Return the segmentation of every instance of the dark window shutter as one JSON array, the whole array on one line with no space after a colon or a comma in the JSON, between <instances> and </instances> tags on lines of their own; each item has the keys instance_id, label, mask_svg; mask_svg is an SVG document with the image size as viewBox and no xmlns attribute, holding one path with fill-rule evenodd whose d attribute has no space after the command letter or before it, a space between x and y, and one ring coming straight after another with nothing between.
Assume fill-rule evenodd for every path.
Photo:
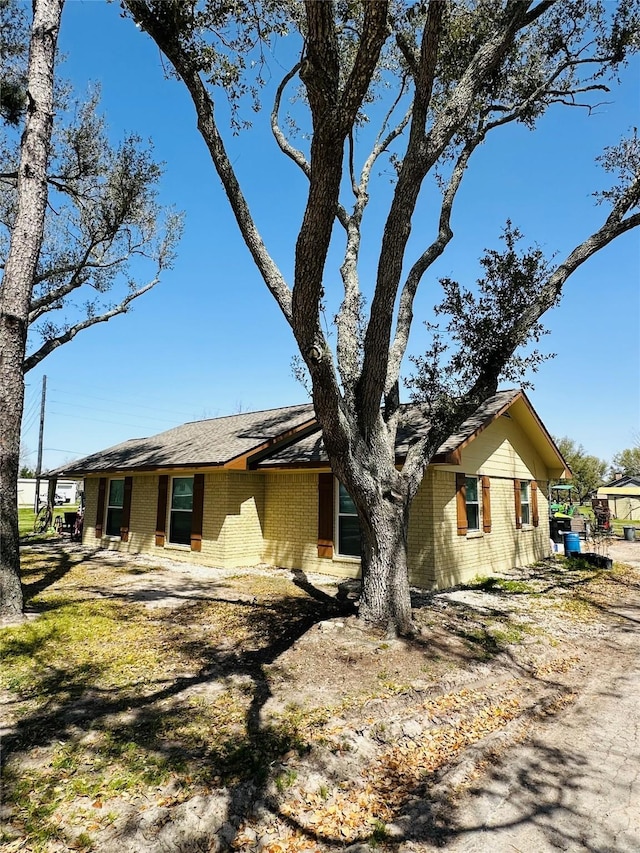
<instances>
[{"instance_id":1,"label":"dark window shutter","mask_svg":"<svg viewBox=\"0 0 640 853\"><path fill-rule=\"evenodd\" d=\"M132 490L133 477L125 477L124 484L122 525L120 529L120 535L121 541L128 542L131 506Z\"/></svg>"},{"instance_id":2,"label":"dark window shutter","mask_svg":"<svg viewBox=\"0 0 640 853\"><path fill-rule=\"evenodd\" d=\"M530 482L530 496L531 504L532 522L534 527L539 527L538 496L538 488L536 480Z\"/></svg>"},{"instance_id":3,"label":"dark window shutter","mask_svg":"<svg viewBox=\"0 0 640 853\"><path fill-rule=\"evenodd\" d=\"M334 479L332 473L319 473L318 478L318 537L317 544L319 558L333 558L334 499Z\"/></svg>"},{"instance_id":4,"label":"dark window shutter","mask_svg":"<svg viewBox=\"0 0 640 853\"><path fill-rule=\"evenodd\" d=\"M516 529L522 529L522 518L521 495L521 481L515 478L514 483L515 516L516 525Z\"/></svg>"},{"instance_id":5,"label":"dark window shutter","mask_svg":"<svg viewBox=\"0 0 640 853\"><path fill-rule=\"evenodd\" d=\"M103 531L107 481L107 477L102 477L99 479L98 490L98 495L96 515L95 534L95 538L101 538Z\"/></svg>"},{"instance_id":6,"label":"dark window shutter","mask_svg":"<svg viewBox=\"0 0 640 853\"><path fill-rule=\"evenodd\" d=\"M203 521L204 489L204 474L194 474L193 495L193 500L190 545L192 551L201 552Z\"/></svg>"},{"instance_id":7,"label":"dark window shutter","mask_svg":"<svg viewBox=\"0 0 640 853\"><path fill-rule=\"evenodd\" d=\"M165 543L167 507L168 475L159 475L158 492L157 516L156 527L156 533L155 542L156 546L163 547Z\"/></svg>"},{"instance_id":8,"label":"dark window shutter","mask_svg":"<svg viewBox=\"0 0 640 853\"><path fill-rule=\"evenodd\" d=\"M466 507L466 476L463 472L456 474L456 498L457 520L457 534L460 536L466 536L468 531L468 525Z\"/></svg>"},{"instance_id":9,"label":"dark window shutter","mask_svg":"<svg viewBox=\"0 0 640 853\"><path fill-rule=\"evenodd\" d=\"M482 492L482 505L483 531L486 533L490 533L492 528L491 511L490 486L490 478L487 476L481 476Z\"/></svg>"}]
</instances>

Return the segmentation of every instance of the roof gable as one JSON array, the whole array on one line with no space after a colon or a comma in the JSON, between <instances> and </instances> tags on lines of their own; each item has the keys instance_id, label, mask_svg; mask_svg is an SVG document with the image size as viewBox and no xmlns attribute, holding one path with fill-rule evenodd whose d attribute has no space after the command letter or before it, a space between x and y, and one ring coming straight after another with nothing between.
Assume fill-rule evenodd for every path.
<instances>
[{"instance_id":1,"label":"roof gable","mask_svg":"<svg viewBox=\"0 0 640 853\"><path fill-rule=\"evenodd\" d=\"M519 423L554 478L570 476L570 469L522 390L511 389L497 393L483 403L439 449L433 461L439 463L458 464L461 451L498 418L504 415L512 417ZM267 455L256 463L258 468L291 467L327 467L329 463L320 432L304 436ZM396 458L401 462L405 457L412 442L430 428L429 417L422 405L403 405L396 441Z\"/></svg>"},{"instance_id":2,"label":"roof gable","mask_svg":"<svg viewBox=\"0 0 640 853\"><path fill-rule=\"evenodd\" d=\"M599 488L640 488L640 476L636 475L624 475L616 479L605 485Z\"/></svg>"}]
</instances>

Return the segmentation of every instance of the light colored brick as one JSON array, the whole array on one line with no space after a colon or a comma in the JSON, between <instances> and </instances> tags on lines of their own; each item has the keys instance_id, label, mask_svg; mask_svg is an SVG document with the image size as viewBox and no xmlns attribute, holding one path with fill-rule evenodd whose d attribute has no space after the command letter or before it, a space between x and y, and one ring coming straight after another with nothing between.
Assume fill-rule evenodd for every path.
<instances>
[{"instance_id":1,"label":"light colored brick","mask_svg":"<svg viewBox=\"0 0 640 853\"><path fill-rule=\"evenodd\" d=\"M464 449L460 466L430 465L413 503L409 522L408 557L411 583L422 587L449 586L498 570L531 563L550 553L546 469L517 423L501 417ZM134 474L129 542L123 543L117 538L102 537L103 546L132 553L144 552L202 564L229 567L253 565L259 562L346 577L358 577L360 562L342 558L320 558L317 553L318 473L309 471L251 471L217 470L205 473L204 512L202 551L193 553L187 547L155 546L155 534L159 475L155 474ZM489 475L491 482L492 533L473 533L466 536L457 536L455 480L457 472ZM516 530L513 479L538 479L539 527ZM98 477L89 477L85 485L86 507L84 541L94 545L98 487ZM174 472L187 477L194 472Z\"/></svg>"}]
</instances>

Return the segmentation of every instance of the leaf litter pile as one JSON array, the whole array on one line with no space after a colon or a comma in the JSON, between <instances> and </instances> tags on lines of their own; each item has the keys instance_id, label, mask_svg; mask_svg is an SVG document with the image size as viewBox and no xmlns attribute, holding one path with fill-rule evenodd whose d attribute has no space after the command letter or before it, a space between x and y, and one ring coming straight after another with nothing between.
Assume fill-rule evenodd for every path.
<instances>
[{"instance_id":1,"label":"leaf litter pile","mask_svg":"<svg viewBox=\"0 0 640 853\"><path fill-rule=\"evenodd\" d=\"M487 764L527 736L534 724L574 702L596 640L608 631L610 608L638 587L638 574L618 563L610 573L568 564L558 559L442 593L414 595L417 634L412 641L384 639L363 631L340 604L338 583L266 567L234 573L65 546L41 545L24 551L23 567L30 617L22 626L0 630L4 770L0 844L5 851L172 851L203 850L318 851L358 844L390 850L405 838L441 842L455 823L456 802Z\"/></svg>"}]
</instances>

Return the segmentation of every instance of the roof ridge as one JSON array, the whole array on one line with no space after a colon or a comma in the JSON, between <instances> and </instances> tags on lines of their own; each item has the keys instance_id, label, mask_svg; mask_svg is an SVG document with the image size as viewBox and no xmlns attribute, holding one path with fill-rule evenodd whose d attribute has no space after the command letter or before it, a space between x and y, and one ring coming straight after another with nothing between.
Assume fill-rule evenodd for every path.
<instances>
[{"instance_id":1,"label":"roof ridge","mask_svg":"<svg viewBox=\"0 0 640 853\"><path fill-rule=\"evenodd\" d=\"M186 421L178 426L183 426L201 423L206 423L212 421L230 419L228 418L247 416L251 415L266 414L277 411L284 411L297 408L310 407L313 409L313 402L306 403L292 404L287 406L275 407L269 409L255 410L244 412L233 413L210 418L205 418L192 421ZM169 429L175 429L176 427Z\"/></svg>"}]
</instances>

